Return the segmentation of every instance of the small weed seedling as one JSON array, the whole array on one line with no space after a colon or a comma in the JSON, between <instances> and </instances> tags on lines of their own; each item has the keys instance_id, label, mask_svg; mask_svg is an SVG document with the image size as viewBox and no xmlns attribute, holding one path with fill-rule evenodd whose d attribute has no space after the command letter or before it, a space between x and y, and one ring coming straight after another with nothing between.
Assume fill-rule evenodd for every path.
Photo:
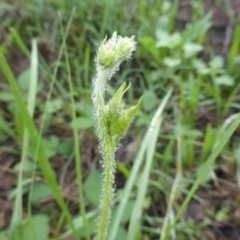
<instances>
[{"instance_id":1,"label":"small weed seedling","mask_svg":"<svg viewBox=\"0 0 240 240\"><path fill-rule=\"evenodd\" d=\"M109 41L105 38L99 47L96 58L96 64L97 72L96 77L93 81L93 93L92 97L94 106L94 114L99 140L100 149L102 157L103 175L102 190L100 202L100 217L98 223L98 230L96 238L97 240L101 240L105 239L111 215L111 210L113 205L114 191L114 177L115 165L114 154L119 141L124 135L129 127L139 107L140 107L141 99L139 100L137 105L128 109L124 109L123 94L129 89L130 84L123 83L110 101L106 105L104 98L107 82L115 73L119 68L120 64L124 61L130 59L131 56L136 47L136 43L133 36L132 38L118 36L115 31Z\"/></svg>"}]
</instances>

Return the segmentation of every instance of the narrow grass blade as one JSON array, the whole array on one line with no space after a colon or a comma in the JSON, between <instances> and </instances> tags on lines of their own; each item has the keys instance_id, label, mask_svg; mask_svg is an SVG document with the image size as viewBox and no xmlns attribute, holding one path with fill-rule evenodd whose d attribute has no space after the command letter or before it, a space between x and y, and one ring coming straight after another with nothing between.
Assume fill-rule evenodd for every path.
<instances>
[{"instance_id":1,"label":"narrow grass blade","mask_svg":"<svg viewBox=\"0 0 240 240\"><path fill-rule=\"evenodd\" d=\"M146 163L145 163L143 172L141 175L140 180L138 186L137 199L136 199L131 218L128 232L127 239L128 240L136 239L136 236L140 228L141 221L141 217L143 209L145 197L147 193L147 190L149 179L152 163L156 145L160 128L160 127L162 120L162 116L158 117L160 118L157 118L154 126L150 127L149 132L151 132L150 137L146 150Z\"/></svg>"},{"instance_id":2,"label":"narrow grass blade","mask_svg":"<svg viewBox=\"0 0 240 240\"><path fill-rule=\"evenodd\" d=\"M155 126L156 122L156 121L161 115L172 93L172 89L170 89L157 110L150 124L150 126L144 138L137 156L134 162L131 173L129 177L123 192L122 199L119 205L118 211L117 212L115 220L114 218L110 230L109 236L108 240L114 240L117 235L119 227L120 229L121 220L123 216L126 205L129 198L135 181L139 171L141 165L144 159L144 155L148 145L148 143L151 139L152 131L151 129Z\"/></svg>"},{"instance_id":3,"label":"narrow grass blade","mask_svg":"<svg viewBox=\"0 0 240 240\"><path fill-rule=\"evenodd\" d=\"M87 88L89 87L89 76L90 70L89 68L90 64L89 66L90 60L91 48L89 44L87 44L86 47L84 61L84 87Z\"/></svg>"},{"instance_id":4,"label":"narrow grass blade","mask_svg":"<svg viewBox=\"0 0 240 240\"><path fill-rule=\"evenodd\" d=\"M33 40L32 44L31 65L31 73L29 81L29 89L27 103L27 109L31 118L33 117L35 105L37 90L38 68L38 67L37 45L36 40ZM10 226L11 231L15 229L18 224L22 221L22 197L23 175L23 168L20 168L17 185L17 189L16 193L17 193L15 200L14 209ZM20 162L22 167L23 163L26 161L28 150L29 152L29 137L26 127L24 130L23 142L22 147L21 161Z\"/></svg>"},{"instance_id":5,"label":"narrow grass blade","mask_svg":"<svg viewBox=\"0 0 240 240\"><path fill-rule=\"evenodd\" d=\"M17 46L19 46L19 47L22 51L27 57L30 57L31 53L30 52L23 41L22 38L21 38L16 30L17 29L15 29L11 27L10 29L11 35L12 33L13 38L16 42Z\"/></svg>"},{"instance_id":6,"label":"narrow grass blade","mask_svg":"<svg viewBox=\"0 0 240 240\"><path fill-rule=\"evenodd\" d=\"M228 60L228 69L230 72L233 71L234 65L236 66L236 58L239 54L240 46L240 41L239 37L240 33L240 24L236 24L235 26L233 39L232 42L230 50L228 52L228 56L227 54Z\"/></svg>"}]
</instances>

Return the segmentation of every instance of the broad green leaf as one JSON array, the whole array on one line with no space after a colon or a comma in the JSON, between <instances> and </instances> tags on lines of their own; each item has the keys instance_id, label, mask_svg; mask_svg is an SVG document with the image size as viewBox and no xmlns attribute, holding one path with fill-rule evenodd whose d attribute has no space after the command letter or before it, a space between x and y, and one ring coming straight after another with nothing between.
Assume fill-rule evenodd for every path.
<instances>
[{"instance_id":1,"label":"broad green leaf","mask_svg":"<svg viewBox=\"0 0 240 240\"><path fill-rule=\"evenodd\" d=\"M52 192L50 188L50 187L45 184L41 183L35 183L33 187L32 193L32 197L31 200L33 201L37 201L43 198L46 198L52 196Z\"/></svg>"},{"instance_id":2,"label":"broad green leaf","mask_svg":"<svg viewBox=\"0 0 240 240\"><path fill-rule=\"evenodd\" d=\"M61 154L69 154L73 149L73 147L74 143L72 139L68 139L70 140L65 140L60 143L57 148L57 152Z\"/></svg>"},{"instance_id":3,"label":"broad green leaf","mask_svg":"<svg viewBox=\"0 0 240 240\"><path fill-rule=\"evenodd\" d=\"M127 234L126 230L122 227L120 226L118 230L118 231L117 235L116 240L126 240L127 236Z\"/></svg>"},{"instance_id":4,"label":"broad green leaf","mask_svg":"<svg viewBox=\"0 0 240 240\"><path fill-rule=\"evenodd\" d=\"M97 218L90 218L92 219L88 219L89 234L93 234L96 230L96 224L97 226L96 219ZM80 236L82 237L86 237L85 230L84 232L84 227L80 228Z\"/></svg>"},{"instance_id":5,"label":"broad green leaf","mask_svg":"<svg viewBox=\"0 0 240 240\"><path fill-rule=\"evenodd\" d=\"M59 99L55 99L48 102L48 113L54 113L62 109L63 105L63 103L62 99L58 98Z\"/></svg>"},{"instance_id":6,"label":"broad green leaf","mask_svg":"<svg viewBox=\"0 0 240 240\"><path fill-rule=\"evenodd\" d=\"M9 238L7 236L7 231L0 231L0 240L8 240Z\"/></svg>"},{"instance_id":7,"label":"broad green leaf","mask_svg":"<svg viewBox=\"0 0 240 240\"><path fill-rule=\"evenodd\" d=\"M110 133L115 144L119 143L118 142L126 132L135 116L138 109L139 109L142 99L143 98L140 98L137 105L130 108L124 110L124 102L122 98L123 98L124 93L128 90L131 85L129 84L123 83L108 104L105 109L105 119L108 130L109 134Z\"/></svg>"},{"instance_id":8,"label":"broad green leaf","mask_svg":"<svg viewBox=\"0 0 240 240\"><path fill-rule=\"evenodd\" d=\"M86 198L90 201L89 202L95 207L97 207L99 203L99 201L101 190L101 173L97 170L93 168L86 181L84 192L85 191Z\"/></svg>"},{"instance_id":9,"label":"broad green leaf","mask_svg":"<svg viewBox=\"0 0 240 240\"><path fill-rule=\"evenodd\" d=\"M112 136L115 143L116 145L120 139L121 139L128 129L136 114L140 106L142 101L142 97L141 97L138 102L137 105L130 108L122 111L120 115L112 118L112 122L110 126L110 131Z\"/></svg>"},{"instance_id":10,"label":"broad green leaf","mask_svg":"<svg viewBox=\"0 0 240 240\"><path fill-rule=\"evenodd\" d=\"M157 55L156 52L156 47L155 40L153 38L149 37L143 37L139 39L139 42L151 53L156 56Z\"/></svg>"},{"instance_id":11,"label":"broad green leaf","mask_svg":"<svg viewBox=\"0 0 240 240\"><path fill-rule=\"evenodd\" d=\"M156 107L157 103L157 97L156 95L153 91L149 90L147 91L145 91L144 97L142 101L142 106L145 111L150 111Z\"/></svg>"},{"instance_id":12,"label":"broad green leaf","mask_svg":"<svg viewBox=\"0 0 240 240\"><path fill-rule=\"evenodd\" d=\"M76 118L76 125L78 129L88 129L93 127L94 125L94 123L92 119L84 117L80 117ZM71 125L73 126L73 122Z\"/></svg>"},{"instance_id":13,"label":"broad green leaf","mask_svg":"<svg viewBox=\"0 0 240 240\"><path fill-rule=\"evenodd\" d=\"M173 48L181 44L182 39L180 34L178 33L177 32L171 35L169 35L169 33L160 29L159 28L156 32L156 34L158 41L156 42L156 46L158 47L162 47Z\"/></svg>"},{"instance_id":14,"label":"broad green leaf","mask_svg":"<svg viewBox=\"0 0 240 240\"><path fill-rule=\"evenodd\" d=\"M59 138L55 136L51 136L50 139L43 139L43 145L45 149L46 153L48 157L49 158L50 158L56 155L59 143Z\"/></svg>"},{"instance_id":15,"label":"broad green leaf","mask_svg":"<svg viewBox=\"0 0 240 240\"><path fill-rule=\"evenodd\" d=\"M210 73L211 71L211 69L207 67L206 63L201 60L197 59L193 59L193 66L197 71L199 73L205 75Z\"/></svg>"},{"instance_id":16,"label":"broad green leaf","mask_svg":"<svg viewBox=\"0 0 240 240\"><path fill-rule=\"evenodd\" d=\"M129 221L131 218L132 212L135 202L136 201L130 200L128 201L127 201L124 213L122 218L122 222L123 224L129 222ZM114 209L113 214L113 218L112 216L113 220L116 216L117 212L119 208L119 206L118 206Z\"/></svg>"},{"instance_id":17,"label":"broad green leaf","mask_svg":"<svg viewBox=\"0 0 240 240\"><path fill-rule=\"evenodd\" d=\"M193 43L186 43L183 48L184 52L184 54L185 58L189 58L200 52L203 48L201 45Z\"/></svg>"},{"instance_id":18,"label":"broad green leaf","mask_svg":"<svg viewBox=\"0 0 240 240\"><path fill-rule=\"evenodd\" d=\"M21 89L24 90L28 90L29 88L29 82L31 78L30 77L30 68L28 68L22 72L21 73L18 78L18 83Z\"/></svg>"},{"instance_id":19,"label":"broad green leaf","mask_svg":"<svg viewBox=\"0 0 240 240\"><path fill-rule=\"evenodd\" d=\"M163 6L161 6L161 10L164 14L165 13L171 9L172 5L173 4L169 1L163 1L161 5ZM169 18L168 15L167 17Z\"/></svg>"},{"instance_id":20,"label":"broad green leaf","mask_svg":"<svg viewBox=\"0 0 240 240\"><path fill-rule=\"evenodd\" d=\"M214 59L213 57L209 63L209 66L213 69L219 69L223 68L224 64L224 61L222 57L220 56L215 56Z\"/></svg>"},{"instance_id":21,"label":"broad green leaf","mask_svg":"<svg viewBox=\"0 0 240 240\"><path fill-rule=\"evenodd\" d=\"M164 57L163 63L167 66L171 68L173 68L177 66L181 63L181 60L180 59L176 59L167 57L165 59Z\"/></svg>"},{"instance_id":22,"label":"broad green leaf","mask_svg":"<svg viewBox=\"0 0 240 240\"><path fill-rule=\"evenodd\" d=\"M123 101L123 96L126 91L130 88L131 84L130 82L127 86L127 83L126 82L124 83L120 86L118 90L110 101L108 105L109 111L111 112L115 112L118 107Z\"/></svg>"},{"instance_id":23,"label":"broad green leaf","mask_svg":"<svg viewBox=\"0 0 240 240\"><path fill-rule=\"evenodd\" d=\"M168 29L169 21L169 17L165 15L164 15L160 17L159 18L157 21L156 28L159 29L167 31Z\"/></svg>"},{"instance_id":24,"label":"broad green leaf","mask_svg":"<svg viewBox=\"0 0 240 240\"><path fill-rule=\"evenodd\" d=\"M232 77L228 75L223 75L218 77L217 77L213 80L217 83L216 84L220 85L231 86L234 84L234 81Z\"/></svg>"},{"instance_id":25,"label":"broad green leaf","mask_svg":"<svg viewBox=\"0 0 240 240\"><path fill-rule=\"evenodd\" d=\"M12 93L11 92L1 91L0 96L0 101L6 102L10 102L14 100L14 97Z\"/></svg>"},{"instance_id":26,"label":"broad green leaf","mask_svg":"<svg viewBox=\"0 0 240 240\"><path fill-rule=\"evenodd\" d=\"M148 73L147 79L149 83L153 83L153 84L160 81L161 77L162 77L160 72L158 70L156 71L152 71Z\"/></svg>"},{"instance_id":27,"label":"broad green leaf","mask_svg":"<svg viewBox=\"0 0 240 240\"><path fill-rule=\"evenodd\" d=\"M48 240L49 238L49 219L46 215L42 215L38 214L40 215L36 215L31 218L27 219L29 220L27 225L25 229L24 230L24 240ZM32 225L33 227L34 232L32 234Z\"/></svg>"},{"instance_id":28,"label":"broad green leaf","mask_svg":"<svg viewBox=\"0 0 240 240\"><path fill-rule=\"evenodd\" d=\"M36 165L32 162L28 161L24 161L23 163L19 163L14 166L14 169L18 171L28 172L32 172L34 170L35 166Z\"/></svg>"}]
</instances>

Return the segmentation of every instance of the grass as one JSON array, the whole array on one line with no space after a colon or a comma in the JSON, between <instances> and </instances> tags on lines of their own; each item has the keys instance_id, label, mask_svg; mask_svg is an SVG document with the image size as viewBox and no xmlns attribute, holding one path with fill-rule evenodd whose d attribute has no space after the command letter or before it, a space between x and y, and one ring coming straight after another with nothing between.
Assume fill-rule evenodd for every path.
<instances>
[{"instance_id":1,"label":"grass","mask_svg":"<svg viewBox=\"0 0 240 240\"><path fill-rule=\"evenodd\" d=\"M116 170L116 196L108 239L124 240L129 239L210 239L215 233L210 230L213 223L224 216L224 221L236 225L233 217L234 209L226 199L221 206L212 206L212 210L220 213L213 216L204 208L202 220L190 219L186 215L192 203L211 202L211 198L206 197L203 192L215 189L220 192L224 188L220 180L232 181L237 190L239 185L239 142L238 129L240 120L238 99L239 91L239 24L229 8L221 6L232 24L232 42L226 55L216 53L213 46L208 44L209 31L213 27L212 16L214 12L206 12L202 6L202 1L195 1L193 5L193 21L182 30L177 28L175 19L179 14L181 1L107 1L46 1L24 0L19 2L3 0L0 4L0 17L2 24L3 40L0 45L0 105L0 160L0 179L8 178L10 172L14 173L6 190L0 200L12 204L11 221L7 221L0 232L0 239L65 239L71 235L75 239L90 239L94 235L99 197L100 179L99 153L96 149L97 144L92 115L93 109L91 100L92 88L92 80L95 75L94 58L99 43L107 33L109 37L115 30L123 36L136 35L138 45L136 53L132 60L124 64L115 77L120 81L111 80L107 89L108 98L112 97L120 85L126 81L130 81L133 87L125 94L127 104L134 105L141 95L144 95L142 106L117 155ZM216 0L214 4L222 4Z\"/></svg>"}]
</instances>

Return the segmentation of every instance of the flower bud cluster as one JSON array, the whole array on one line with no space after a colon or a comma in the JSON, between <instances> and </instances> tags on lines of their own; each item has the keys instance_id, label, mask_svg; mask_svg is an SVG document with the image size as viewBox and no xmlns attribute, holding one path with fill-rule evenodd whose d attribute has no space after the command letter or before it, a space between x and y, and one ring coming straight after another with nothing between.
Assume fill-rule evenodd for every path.
<instances>
[{"instance_id":1,"label":"flower bud cluster","mask_svg":"<svg viewBox=\"0 0 240 240\"><path fill-rule=\"evenodd\" d=\"M108 79L117 71L121 63L126 60L129 60L132 54L132 53L136 48L136 43L134 40L134 36L130 37L132 38L119 36L118 37L117 32L114 32L111 38L107 40L107 36L100 45L98 49L97 55L95 60L98 68L103 68L112 70L109 73Z\"/></svg>"}]
</instances>

